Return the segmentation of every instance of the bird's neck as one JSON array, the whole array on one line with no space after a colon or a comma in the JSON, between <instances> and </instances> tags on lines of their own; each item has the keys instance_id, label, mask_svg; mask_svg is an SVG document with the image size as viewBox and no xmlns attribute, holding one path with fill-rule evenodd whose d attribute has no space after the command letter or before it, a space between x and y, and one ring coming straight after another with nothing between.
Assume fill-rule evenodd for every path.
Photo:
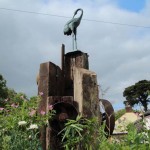
<instances>
[{"instance_id":1,"label":"bird's neck","mask_svg":"<svg viewBox=\"0 0 150 150\"><path fill-rule=\"evenodd\" d=\"M79 17L81 20L83 15L83 10L82 9L78 9L78 11L81 11L81 15Z\"/></svg>"}]
</instances>

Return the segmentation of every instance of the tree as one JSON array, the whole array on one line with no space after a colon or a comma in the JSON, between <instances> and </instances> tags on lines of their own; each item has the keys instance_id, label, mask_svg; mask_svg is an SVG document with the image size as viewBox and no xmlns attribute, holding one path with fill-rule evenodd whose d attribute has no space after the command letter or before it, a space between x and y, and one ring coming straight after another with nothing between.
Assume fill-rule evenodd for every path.
<instances>
[{"instance_id":1,"label":"tree","mask_svg":"<svg viewBox=\"0 0 150 150\"><path fill-rule=\"evenodd\" d=\"M6 104L16 103L17 104L22 105L23 101L24 100L28 100L26 95L25 94L20 92L20 93L15 92L15 90L13 89L8 88L6 85L6 81L0 73L0 107L5 107Z\"/></svg>"},{"instance_id":2,"label":"tree","mask_svg":"<svg viewBox=\"0 0 150 150\"><path fill-rule=\"evenodd\" d=\"M0 73L0 98L6 98L8 93L7 92L6 81Z\"/></svg>"},{"instance_id":3,"label":"tree","mask_svg":"<svg viewBox=\"0 0 150 150\"><path fill-rule=\"evenodd\" d=\"M6 85L6 81L0 73L0 106L3 106L4 104L4 99L6 99L8 95L8 91L7 93L8 90Z\"/></svg>"},{"instance_id":4,"label":"tree","mask_svg":"<svg viewBox=\"0 0 150 150\"><path fill-rule=\"evenodd\" d=\"M136 104L142 104L142 107L143 105L145 111L147 111L147 106L150 101L149 94L150 96L150 81L144 80L142 80L138 82L133 85L126 88L125 89L123 93L123 95L126 99L125 103L126 102L127 102L132 106L134 106Z\"/></svg>"}]
</instances>

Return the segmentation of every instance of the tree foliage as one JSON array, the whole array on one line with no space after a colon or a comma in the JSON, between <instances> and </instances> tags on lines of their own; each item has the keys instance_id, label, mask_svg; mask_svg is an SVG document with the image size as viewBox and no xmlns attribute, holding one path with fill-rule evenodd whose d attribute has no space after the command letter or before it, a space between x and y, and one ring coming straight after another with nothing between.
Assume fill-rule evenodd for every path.
<instances>
[{"instance_id":1,"label":"tree foliage","mask_svg":"<svg viewBox=\"0 0 150 150\"><path fill-rule=\"evenodd\" d=\"M7 98L7 94L9 94L7 92L6 81L0 73L0 98Z\"/></svg>"},{"instance_id":2,"label":"tree foliage","mask_svg":"<svg viewBox=\"0 0 150 150\"><path fill-rule=\"evenodd\" d=\"M0 73L0 106L3 106L4 104L4 99L6 99L8 95L8 89L6 85L6 81Z\"/></svg>"},{"instance_id":3,"label":"tree foliage","mask_svg":"<svg viewBox=\"0 0 150 150\"><path fill-rule=\"evenodd\" d=\"M22 105L22 101L21 98L27 100L27 96L23 93L18 93L14 91L16 90L8 88L6 85L6 81L2 75L0 73L0 107L5 107L6 104L16 103L17 104Z\"/></svg>"},{"instance_id":4,"label":"tree foliage","mask_svg":"<svg viewBox=\"0 0 150 150\"><path fill-rule=\"evenodd\" d=\"M150 101L149 94L150 96L150 81L144 80L142 80L138 82L133 85L126 88L125 89L123 93L123 95L126 99L125 103L126 102L127 102L132 106L134 106L136 104L141 104L144 108L145 111L147 111L147 106Z\"/></svg>"}]
</instances>

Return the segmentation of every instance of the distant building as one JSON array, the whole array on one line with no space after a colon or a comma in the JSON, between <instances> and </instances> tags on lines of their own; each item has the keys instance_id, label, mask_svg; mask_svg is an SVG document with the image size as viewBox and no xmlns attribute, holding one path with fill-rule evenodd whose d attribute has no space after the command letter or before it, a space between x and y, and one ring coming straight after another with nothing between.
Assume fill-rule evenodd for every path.
<instances>
[{"instance_id":1,"label":"distant building","mask_svg":"<svg viewBox=\"0 0 150 150\"><path fill-rule=\"evenodd\" d=\"M133 111L131 106L128 104L126 104L125 108L126 112L125 114L120 117L120 118L115 121L115 128L113 133L115 134L118 133L122 133L122 132L126 133L127 131L127 125L131 123L133 123L141 118L139 115L140 114Z\"/></svg>"},{"instance_id":2,"label":"distant building","mask_svg":"<svg viewBox=\"0 0 150 150\"><path fill-rule=\"evenodd\" d=\"M140 119L138 120L134 123L138 131L139 132L140 132L144 129L150 130L150 110L148 110L148 111L142 114L140 114Z\"/></svg>"}]
</instances>

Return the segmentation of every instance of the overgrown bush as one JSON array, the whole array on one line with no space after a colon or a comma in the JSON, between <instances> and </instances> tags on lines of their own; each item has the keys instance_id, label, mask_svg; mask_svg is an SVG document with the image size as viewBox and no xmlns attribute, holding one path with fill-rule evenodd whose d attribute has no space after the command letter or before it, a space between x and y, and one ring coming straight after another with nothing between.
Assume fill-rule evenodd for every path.
<instances>
[{"instance_id":1,"label":"overgrown bush","mask_svg":"<svg viewBox=\"0 0 150 150\"><path fill-rule=\"evenodd\" d=\"M50 104L49 108L50 112L46 114L46 112L42 111L38 113L37 114L37 110L40 100L41 100L40 96L38 97L31 98L30 100L26 100L23 95L20 95L15 102L16 103L7 103L4 108L0 107L0 149L3 150L35 150L42 149L41 144L39 137L39 131L42 126L47 124L47 120L52 118L54 114L54 110L52 110L53 108ZM21 102L22 100L21 105L20 104L20 100Z\"/></svg>"},{"instance_id":2,"label":"overgrown bush","mask_svg":"<svg viewBox=\"0 0 150 150\"><path fill-rule=\"evenodd\" d=\"M120 138L113 137L105 138L107 137L105 132L104 131L104 126L99 127L99 125L96 119L90 119L90 120L83 118L79 115L76 120L68 120L68 121L65 126L61 133L63 133L62 142L63 147L67 150L149 150L150 148L150 131L145 130L144 132L138 133L137 130L133 124L128 125L128 134Z\"/></svg>"},{"instance_id":3,"label":"overgrown bush","mask_svg":"<svg viewBox=\"0 0 150 150\"><path fill-rule=\"evenodd\" d=\"M0 107L0 150L42 150L41 142L39 138L40 134L39 132L40 128L47 124L47 120L50 120L55 114L52 104L48 106L49 110L49 114L43 111L37 113L37 109L41 98L40 96L30 98L30 100L26 99L25 95L19 94L14 96L14 100L6 99L5 102L5 107ZM58 134L62 134L62 147L66 150L150 150L150 131L144 129L140 134L132 123L128 127L128 134L118 138L114 136L107 138L105 131L104 133L105 123L102 127L98 125L100 124L96 118L86 119L81 116L77 116L76 120L68 120L66 124L64 129Z\"/></svg>"}]
</instances>

